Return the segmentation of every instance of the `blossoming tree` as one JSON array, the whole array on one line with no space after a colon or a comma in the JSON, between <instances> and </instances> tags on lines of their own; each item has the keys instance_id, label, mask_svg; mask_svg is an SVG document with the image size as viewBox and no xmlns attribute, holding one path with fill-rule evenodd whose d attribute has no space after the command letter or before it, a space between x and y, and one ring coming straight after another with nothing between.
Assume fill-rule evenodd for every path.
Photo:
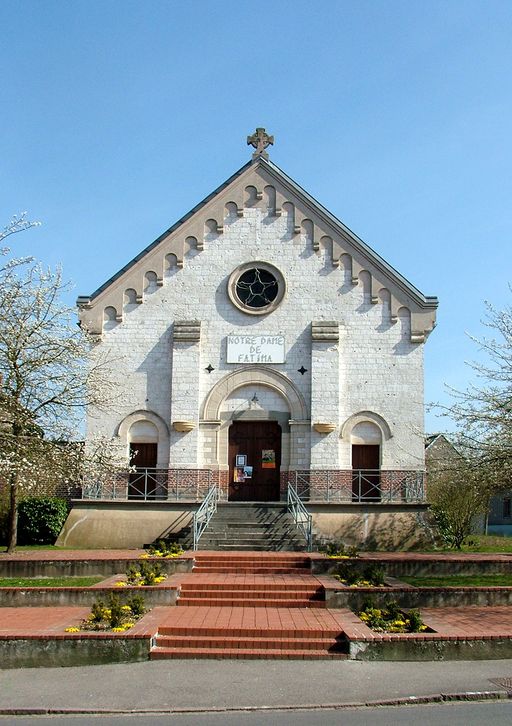
<instances>
[{"instance_id":1,"label":"blossoming tree","mask_svg":"<svg viewBox=\"0 0 512 726\"><path fill-rule=\"evenodd\" d=\"M100 442L85 453L82 446L70 444L80 430L85 405L92 403L99 412L113 403L115 392L108 379L109 361L96 356L92 365L88 356L92 343L87 331L77 326L74 309L63 303L64 293L69 289L60 271L46 268L31 258L19 259L10 257L10 250L4 247L1 251L6 263L0 268L0 477L7 484L9 496L8 552L16 547L18 502L20 494L37 493L38 483L53 476L76 479L92 473L100 477L102 471L123 465L114 442ZM0 237L1 239L36 225L22 216L13 218Z\"/></svg>"}]
</instances>

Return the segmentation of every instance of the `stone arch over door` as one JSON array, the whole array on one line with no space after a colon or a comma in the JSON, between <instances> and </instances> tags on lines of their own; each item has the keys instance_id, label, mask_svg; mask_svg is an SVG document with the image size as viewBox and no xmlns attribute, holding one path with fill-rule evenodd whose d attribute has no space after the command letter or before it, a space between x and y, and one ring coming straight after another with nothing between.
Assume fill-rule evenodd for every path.
<instances>
[{"instance_id":1,"label":"stone arch over door","mask_svg":"<svg viewBox=\"0 0 512 726\"><path fill-rule=\"evenodd\" d=\"M255 390L268 388L286 402L288 411L285 415L269 415L267 411L258 407L248 408L242 412L241 416L244 420L275 420L279 422L283 431L282 470L296 467L298 455L297 439L301 438L300 429L309 431L310 423L306 401L294 384L280 372L260 366L242 367L228 374L214 385L206 397L203 405L200 425L203 433L203 463L207 466L224 470L228 470L228 448L229 428L233 420L240 418L240 414L223 411L223 405L227 398L237 390L253 386Z\"/></svg>"},{"instance_id":2,"label":"stone arch over door","mask_svg":"<svg viewBox=\"0 0 512 726\"><path fill-rule=\"evenodd\" d=\"M130 441L130 430L137 429L136 424L144 424L145 421L156 429L157 439L157 468L167 469L169 465L169 430L163 419L154 412L142 410L138 410L126 416L120 424L117 431L117 435L125 447L128 456ZM154 441L153 436L150 440Z\"/></svg>"}]
</instances>

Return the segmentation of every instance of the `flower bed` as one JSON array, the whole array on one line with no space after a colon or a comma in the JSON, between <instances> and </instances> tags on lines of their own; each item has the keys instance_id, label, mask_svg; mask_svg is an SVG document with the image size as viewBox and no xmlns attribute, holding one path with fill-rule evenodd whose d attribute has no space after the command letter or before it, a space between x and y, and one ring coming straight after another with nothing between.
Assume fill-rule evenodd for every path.
<instances>
[{"instance_id":1,"label":"flower bed","mask_svg":"<svg viewBox=\"0 0 512 726\"><path fill-rule=\"evenodd\" d=\"M150 545L147 552L143 553L140 557L142 559L147 559L151 557L171 559L179 557L184 554L183 548L178 544L174 542L170 543L160 540L159 541Z\"/></svg>"},{"instance_id":2,"label":"flower bed","mask_svg":"<svg viewBox=\"0 0 512 726\"><path fill-rule=\"evenodd\" d=\"M134 626L136 622L147 612L144 603L144 598L139 595L134 595L123 604L115 594L112 594L106 602L99 600L93 604L90 615L77 626L67 627L64 632L71 633L76 633L84 631L108 631L120 633L125 632Z\"/></svg>"},{"instance_id":3,"label":"flower bed","mask_svg":"<svg viewBox=\"0 0 512 726\"><path fill-rule=\"evenodd\" d=\"M397 633L415 633L427 631L427 626L423 623L420 611L416 609L412 609L406 612L400 609L400 608L395 600L387 600L383 607L376 607L373 601L369 598L363 605L362 609L358 613L358 617L369 627L376 632Z\"/></svg>"},{"instance_id":4,"label":"flower bed","mask_svg":"<svg viewBox=\"0 0 512 726\"><path fill-rule=\"evenodd\" d=\"M139 566L133 565L129 567L126 573L126 581L120 580L115 583L117 587L131 586L135 587L152 586L157 585L166 580L167 575L162 572L159 562L152 563L142 562Z\"/></svg>"},{"instance_id":5,"label":"flower bed","mask_svg":"<svg viewBox=\"0 0 512 726\"><path fill-rule=\"evenodd\" d=\"M347 561L339 564L336 570L333 574L334 578L347 587L381 587L385 585L384 572L381 568L374 564L370 564L362 567L359 562Z\"/></svg>"}]
</instances>

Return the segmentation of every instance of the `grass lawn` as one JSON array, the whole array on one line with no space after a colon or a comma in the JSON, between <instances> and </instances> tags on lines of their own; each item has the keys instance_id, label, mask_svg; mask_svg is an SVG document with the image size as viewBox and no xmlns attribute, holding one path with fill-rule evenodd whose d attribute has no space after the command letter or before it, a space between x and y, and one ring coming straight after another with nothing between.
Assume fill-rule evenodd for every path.
<instances>
[{"instance_id":1,"label":"grass lawn","mask_svg":"<svg viewBox=\"0 0 512 726\"><path fill-rule=\"evenodd\" d=\"M471 544L464 544L460 550L445 548L441 548L430 551L434 552L450 552L454 553L458 552L479 553L512 553L512 537L502 537L494 535L471 535L468 539Z\"/></svg>"},{"instance_id":2,"label":"grass lawn","mask_svg":"<svg viewBox=\"0 0 512 726\"><path fill-rule=\"evenodd\" d=\"M412 576L400 577L401 581L416 587L441 587L454 586L477 587L508 586L512 586L512 574L483 574L479 575L463 575L429 576L419 577Z\"/></svg>"},{"instance_id":3,"label":"grass lawn","mask_svg":"<svg viewBox=\"0 0 512 726\"><path fill-rule=\"evenodd\" d=\"M109 548L76 547L62 547L54 545L45 544L43 545L20 545L16 546L16 552L48 551L68 551L72 550L74 551L85 550L89 551L94 549L107 551ZM0 555L7 552L7 546L0 546Z\"/></svg>"},{"instance_id":4,"label":"grass lawn","mask_svg":"<svg viewBox=\"0 0 512 726\"><path fill-rule=\"evenodd\" d=\"M0 578L0 587L88 587L106 579L104 576L91 576L87 577L77 577L35 578Z\"/></svg>"}]
</instances>

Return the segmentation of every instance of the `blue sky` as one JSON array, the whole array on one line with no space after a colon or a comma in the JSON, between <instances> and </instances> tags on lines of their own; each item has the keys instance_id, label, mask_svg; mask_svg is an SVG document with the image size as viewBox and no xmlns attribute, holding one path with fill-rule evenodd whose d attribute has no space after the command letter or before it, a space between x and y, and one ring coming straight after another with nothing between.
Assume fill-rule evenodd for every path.
<instances>
[{"instance_id":1,"label":"blue sky","mask_svg":"<svg viewBox=\"0 0 512 726\"><path fill-rule=\"evenodd\" d=\"M251 157L244 137L260 125L276 136L271 158L421 290L440 299L438 326L426 344L426 399L446 400L445 384L464 387L472 375L463 362L479 355L465 331L480 336L485 299L500 307L510 304L512 217L512 83L512 3L508 1L305 1L107 0L3 0L0 4L2 110L0 114L0 222L24 209L43 226L15 238L16 248L51 264L62 263L65 276L75 283L73 295L90 293ZM426 426L431 432L447 426L429 414Z\"/></svg>"}]
</instances>

